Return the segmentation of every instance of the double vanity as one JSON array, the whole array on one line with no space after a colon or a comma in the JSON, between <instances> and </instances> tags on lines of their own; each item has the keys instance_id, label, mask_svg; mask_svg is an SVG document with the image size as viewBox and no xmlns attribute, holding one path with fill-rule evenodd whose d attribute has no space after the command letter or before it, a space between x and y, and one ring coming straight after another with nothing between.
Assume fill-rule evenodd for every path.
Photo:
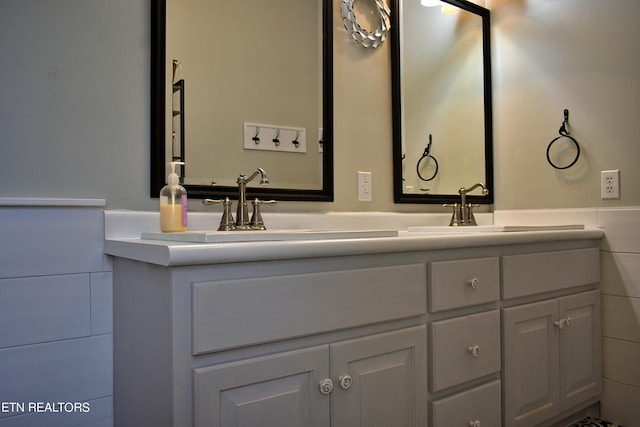
<instances>
[{"instance_id":1,"label":"double vanity","mask_svg":"<svg viewBox=\"0 0 640 427\"><path fill-rule=\"evenodd\" d=\"M117 426L373 426L546 426L596 404L601 390L599 279L599 229L553 229L530 231L481 230L472 231L408 228L401 230L353 230L307 233L307 238L232 242L197 243L107 235L104 251L113 257L114 293L114 413Z\"/></svg>"}]
</instances>

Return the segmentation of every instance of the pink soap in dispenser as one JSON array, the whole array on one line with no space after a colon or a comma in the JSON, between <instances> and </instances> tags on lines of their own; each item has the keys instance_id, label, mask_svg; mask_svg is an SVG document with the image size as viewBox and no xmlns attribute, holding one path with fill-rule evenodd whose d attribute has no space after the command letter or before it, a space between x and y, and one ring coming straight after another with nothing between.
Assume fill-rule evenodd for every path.
<instances>
[{"instance_id":1,"label":"pink soap in dispenser","mask_svg":"<svg viewBox=\"0 0 640 427\"><path fill-rule=\"evenodd\" d=\"M184 165L184 162L172 162L168 163L171 169L167 179L167 185L162 188L160 192L160 224L162 232L182 232L187 231L187 193L184 187L179 184L179 178L175 171L176 165Z\"/></svg>"}]
</instances>

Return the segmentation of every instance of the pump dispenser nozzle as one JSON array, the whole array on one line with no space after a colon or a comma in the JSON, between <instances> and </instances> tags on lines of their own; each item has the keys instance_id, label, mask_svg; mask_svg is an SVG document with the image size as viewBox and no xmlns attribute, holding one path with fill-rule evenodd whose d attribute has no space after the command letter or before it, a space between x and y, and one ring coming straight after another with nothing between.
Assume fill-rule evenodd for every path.
<instances>
[{"instance_id":1,"label":"pump dispenser nozzle","mask_svg":"<svg viewBox=\"0 0 640 427\"><path fill-rule=\"evenodd\" d=\"M174 162L169 162L168 165L170 167L171 171L168 175L167 182L169 185L174 186L179 184L179 178L176 172L176 165L185 165L185 163L184 162L180 162L172 161Z\"/></svg>"}]
</instances>

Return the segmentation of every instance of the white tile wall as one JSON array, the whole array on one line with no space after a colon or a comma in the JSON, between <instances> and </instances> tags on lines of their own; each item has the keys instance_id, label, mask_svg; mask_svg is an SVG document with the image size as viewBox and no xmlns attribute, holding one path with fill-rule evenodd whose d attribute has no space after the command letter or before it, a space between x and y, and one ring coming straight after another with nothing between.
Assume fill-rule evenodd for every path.
<instances>
[{"instance_id":1,"label":"white tile wall","mask_svg":"<svg viewBox=\"0 0 640 427\"><path fill-rule=\"evenodd\" d=\"M597 209L597 225L605 229L605 238L602 245L601 273L603 350L603 393L601 407L603 418L627 427L640 427L640 262L640 208L628 208L626 209Z\"/></svg>"},{"instance_id":2,"label":"white tile wall","mask_svg":"<svg viewBox=\"0 0 640 427\"><path fill-rule=\"evenodd\" d=\"M104 200L46 200L0 199L0 336L0 427L57 426L112 427L112 353L112 276L109 260L103 255L104 223ZM30 411L28 406L39 403L86 403L90 411Z\"/></svg>"}]
</instances>

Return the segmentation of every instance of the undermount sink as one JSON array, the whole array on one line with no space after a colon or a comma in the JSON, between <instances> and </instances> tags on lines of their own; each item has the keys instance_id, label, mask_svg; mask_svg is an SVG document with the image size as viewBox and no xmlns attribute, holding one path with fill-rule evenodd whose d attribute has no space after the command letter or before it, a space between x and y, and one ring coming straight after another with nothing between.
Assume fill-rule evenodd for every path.
<instances>
[{"instance_id":1,"label":"undermount sink","mask_svg":"<svg viewBox=\"0 0 640 427\"><path fill-rule=\"evenodd\" d=\"M467 226L413 226L407 228L407 232L412 233L468 233L491 232L511 232L534 231L546 231L569 230L575 230L584 229L584 225L580 224L570 224L568 225L489 225Z\"/></svg>"},{"instance_id":2,"label":"undermount sink","mask_svg":"<svg viewBox=\"0 0 640 427\"><path fill-rule=\"evenodd\" d=\"M398 230L306 230L267 230L231 231L201 230L173 233L151 232L145 232L140 235L142 239L198 243L250 242L267 241L310 240L343 239L375 238L384 237L398 237Z\"/></svg>"}]
</instances>

